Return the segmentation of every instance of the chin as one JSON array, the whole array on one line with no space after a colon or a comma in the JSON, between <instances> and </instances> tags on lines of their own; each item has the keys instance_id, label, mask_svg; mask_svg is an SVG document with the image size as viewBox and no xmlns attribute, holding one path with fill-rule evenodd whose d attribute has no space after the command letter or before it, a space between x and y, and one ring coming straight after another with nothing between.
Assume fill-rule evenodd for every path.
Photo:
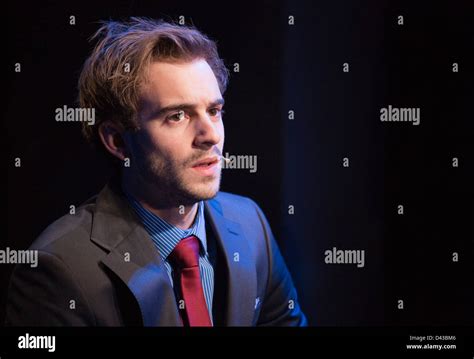
<instances>
[{"instance_id":1,"label":"chin","mask_svg":"<svg viewBox=\"0 0 474 359\"><path fill-rule=\"evenodd\" d=\"M192 190L188 192L199 201L204 200L206 200L214 198L217 194L219 190L220 185L218 181L217 183L209 183L207 184L194 187L193 190Z\"/></svg>"}]
</instances>

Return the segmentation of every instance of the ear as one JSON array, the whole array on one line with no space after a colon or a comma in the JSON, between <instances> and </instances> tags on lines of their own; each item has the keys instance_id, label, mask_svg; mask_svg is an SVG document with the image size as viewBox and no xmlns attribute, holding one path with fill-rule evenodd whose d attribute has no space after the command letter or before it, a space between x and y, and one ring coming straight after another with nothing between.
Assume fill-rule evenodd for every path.
<instances>
[{"instance_id":1,"label":"ear","mask_svg":"<svg viewBox=\"0 0 474 359\"><path fill-rule=\"evenodd\" d=\"M123 139L123 132L118 125L110 121L105 121L100 124L98 132L102 143L109 153L110 153L121 161L123 161L127 156L128 151L127 150L126 145Z\"/></svg>"}]
</instances>

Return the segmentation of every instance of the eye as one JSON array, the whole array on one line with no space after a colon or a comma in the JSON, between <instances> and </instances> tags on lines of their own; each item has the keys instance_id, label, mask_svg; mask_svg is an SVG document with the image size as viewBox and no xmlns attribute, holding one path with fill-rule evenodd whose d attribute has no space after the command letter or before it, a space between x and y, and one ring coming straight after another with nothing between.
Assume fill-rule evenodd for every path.
<instances>
[{"instance_id":1,"label":"eye","mask_svg":"<svg viewBox=\"0 0 474 359\"><path fill-rule=\"evenodd\" d=\"M185 119L186 117L185 111L181 110L175 113L174 113L167 117L167 120L173 122L179 122Z\"/></svg>"},{"instance_id":2,"label":"eye","mask_svg":"<svg viewBox=\"0 0 474 359\"><path fill-rule=\"evenodd\" d=\"M224 112L224 110L219 108L212 108L209 110L209 114L212 116L216 116L220 114L221 116Z\"/></svg>"}]
</instances>

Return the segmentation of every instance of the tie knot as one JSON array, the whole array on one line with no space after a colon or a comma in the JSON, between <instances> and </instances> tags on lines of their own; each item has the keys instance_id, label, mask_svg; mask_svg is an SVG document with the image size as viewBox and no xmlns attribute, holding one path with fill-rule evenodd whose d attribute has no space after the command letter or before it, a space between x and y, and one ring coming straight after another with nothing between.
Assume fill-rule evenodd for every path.
<instances>
[{"instance_id":1,"label":"tie knot","mask_svg":"<svg viewBox=\"0 0 474 359\"><path fill-rule=\"evenodd\" d=\"M199 265L199 241L197 237L193 236L189 236L181 240L176 246L171 253L170 256L171 261L181 269L195 267Z\"/></svg>"}]
</instances>

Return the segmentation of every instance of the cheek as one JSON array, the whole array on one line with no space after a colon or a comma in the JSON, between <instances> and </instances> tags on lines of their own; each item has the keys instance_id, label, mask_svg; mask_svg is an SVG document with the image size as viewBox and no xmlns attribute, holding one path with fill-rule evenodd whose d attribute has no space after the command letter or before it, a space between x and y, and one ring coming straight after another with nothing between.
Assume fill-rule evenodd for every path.
<instances>
[{"instance_id":1,"label":"cheek","mask_svg":"<svg viewBox=\"0 0 474 359\"><path fill-rule=\"evenodd\" d=\"M218 129L221 139L220 143L221 142L222 143L224 142L225 132L223 121L221 120L219 124Z\"/></svg>"},{"instance_id":2,"label":"cheek","mask_svg":"<svg viewBox=\"0 0 474 359\"><path fill-rule=\"evenodd\" d=\"M159 128L150 126L147 130L146 139L148 149L156 154L160 155L162 158L178 160L184 157L185 137L184 135L175 132L167 131L163 128Z\"/></svg>"},{"instance_id":3,"label":"cheek","mask_svg":"<svg viewBox=\"0 0 474 359\"><path fill-rule=\"evenodd\" d=\"M146 153L153 152L151 151L156 151L158 142L152 131L140 130L136 138L136 144Z\"/></svg>"},{"instance_id":4,"label":"cheek","mask_svg":"<svg viewBox=\"0 0 474 359\"><path fill-rule=\"evenodd\" d=\"M138 132L134 134L132 141L132 146L134 149L135 155L141 157L137 160L153 157L163 157L163 141L157 136L157 132L148 126L147 128L141 128Z\"/></svg>"}]
</instances>

